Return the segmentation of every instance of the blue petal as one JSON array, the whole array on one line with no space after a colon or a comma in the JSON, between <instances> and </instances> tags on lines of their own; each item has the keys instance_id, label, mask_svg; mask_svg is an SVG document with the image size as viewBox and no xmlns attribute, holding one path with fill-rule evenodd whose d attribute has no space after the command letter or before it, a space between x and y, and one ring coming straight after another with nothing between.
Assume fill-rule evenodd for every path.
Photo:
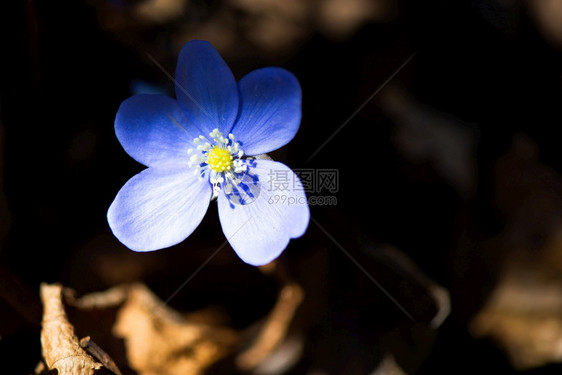
<instances>
[{"instance_id":1,"label":"blue petal","mask_svg":"<svg viewBox=\"0 0 562 375\"><path fill-rule=\"evenodd\" d=\"M254 188L255 199L247 201L244 205L234 204L223 194L219 194L218 201L219 216L223 231L229 242L240 258L245 262L252 265L262 265L270 262L279 256L286 247L290 239L300 237L306 231L310 217L309 211L304 190L298 177L285 165L277 162L266 160L257 160L250 172L258 176L260 189L257 193ZM275 176L281 176L288 181L287 189L281 188L273 178Z\"/></svg>"},{"instance_id":2,"label":"blue petal","mask_svg":"<svg viewBox=\"0 0 562 375\"><path fill-rule=\"evenodd\" d=\"M187 125L187 119L176 101L168 97L159 95L138 95L129 98L122 103L116 115L115 124L116 135L126 152L137 161L147 166L159 166L177 164L186 164L189 160L187 151L192 145L193 139L199 135L198 131Z\"/></svg>"},{"instance_id":3,"label":"blue petal","mask_svg":"<svg viewBox=\"0 0 562 375\"><path fill-rule=\"evenodd\" d=\"M176 96L187 117L191 124L199 129L200 134L207 136L213 129L217 128L226 135L231 129L238 112L238 94L235 80L231 71L214 47L209 42L195 40L189 42L184 45L179 55L175 74L176 84Z\"/></svg>"},{"instance_id":4,"label":"blue petal","mask_svg":"<svg viewBox=\"0 0 562 375\"><path fill-rule=\"evenodd\" d=\"M272 67L253 71L240 80L239 85L241 104L241 113L231 132L242 142L244 152L248 155L258 155L278 149L288 143L295 135L299 127L301 119L301 102L302 98L300 86L295 76L291 73L281 68Z\"/></svg>"},{"instance_id":5,"label":"blue petal","mask_svg":"<svg viewBox=\"0 0 562 375\"><path fill-rule=\"evenodd\" d=\"M107 216L109 224L115 236L125 245L135 251L149 251L156 250L174 245L182 241L190 235L200 223L209 205L212 189L208 181L199 181L197 176L193 174L191 170L178 169L172 170L161 170L153 168L148 168L131 178L122 188L109 208Z\"/></svg>"}]
</instances>

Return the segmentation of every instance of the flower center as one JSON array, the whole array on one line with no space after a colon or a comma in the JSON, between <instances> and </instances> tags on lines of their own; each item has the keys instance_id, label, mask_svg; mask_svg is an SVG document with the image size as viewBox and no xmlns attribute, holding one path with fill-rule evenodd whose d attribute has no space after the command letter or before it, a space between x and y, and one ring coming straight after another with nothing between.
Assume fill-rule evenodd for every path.
<instances>
[{"instance_id":1,"label":"flower center","mask_svg":"<svg viewBox=\"0 0 562 375\"><path fill-rule=\"evenodd\" d=\"M225 188L227 191L231 190L232 184L236 185L239 183L241 174L247 171L247 166L241 161L244 154L239 143L235 141L234 135L230 134L226 138L218 129L214 129L209 135L211 142L206 136L201 135L193 140L197 150L189 149L187 154L192 154L188 165L195 168L195 173L198 173L201 180L207 175L210 181L214 186L216 190L220 190L221 185L226 181Z\"/></svg>"},{"instance_id":2,"label":"flower center","mask_svg":"<svg viewBox=\"0 0 562 375\"><path fill-rule=\"evenodd\" d=\"M235 204L247 204L256 199L260 188L258 182L258 178L249 168L255 167L255 162L254 158L249 158L243 159L244 153L233 134L228 134L228 137L224 137L218 129L214 129L209 135L210 139L203 135L201 135L193 140L196 149L191 148L186 152L191 155L188 165L194 168L194 172L199 175L201 181L207 178L213 187L213 197L217 197L221 189L227 197L231 206Z\"/></svg>"},{"instance_id":3,"label":"flower center","mask_svg":"<svg viewBox=\"0 0 562 375\"><path fill-rule=\"evenodd\" d=\"M207 152L206 157L206 164L214 171L219 173L229 171L232 169L232 165L233 157L230 152L226 149L219 146L215 146Z\"/></svg>"}]
</instances>

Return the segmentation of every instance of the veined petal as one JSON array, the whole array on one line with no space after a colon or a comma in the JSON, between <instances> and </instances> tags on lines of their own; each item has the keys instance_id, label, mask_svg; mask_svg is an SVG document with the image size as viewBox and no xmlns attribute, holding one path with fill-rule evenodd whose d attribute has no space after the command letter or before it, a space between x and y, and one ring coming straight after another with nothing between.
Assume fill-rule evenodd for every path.
<instances>
[{"instance_id":1,"label":"veined petal","mask_svg":"<svg viewBox=\"0 0 562 375\"><path fill-rule=\"evenodd\" d=\"M125 245L134 251L150 251L160 249L174 245L182 241L190 235L200 223L209 205L212 189L208 181L199 181L197 176L193 174L191 169L161 170L149 167L133 177L121 188L109 209L107 215L109 224L115 236Z\"/></svg>"},{"instance_id":2,"label":"veined petal","mask_svg":"<svg viewBox=\"0 0 562 375\"><path fill-rule=\"evenodd\" d=\"M200 135L197 130L187 125L187 120L176 100L162 95L136 95L125 100L121 105L117 113L115 121L115 132L122 146L129 155L139 162L149 167L176 164L186 164L190 160L186 152L192 145L192 140Z\"/></svg>"},{"instance_id":3,"label":"veined petal","mask_svg":"<svg viewBox=\"0 0 562 375\"><path fill-rule=\"evenodd\" d=\"M187 117L191 124L199 129L199 134L206 135L217 127L222 133L227 134L231 128L237 115L239 99L235 79L230 69L214 47L206 41L193 40L184 45L179 55L175 75L176 83L175 88L177 100L185 112Z\"/></svg>"},{"instance_id":4,"label":"veined petal","mask_svg":"<svg viewBox=\"0 0 562 375\"><path fill-rule=\"evenodd\" d=\"M257 198L243 205L232 203L224 194L220 193L218 199L218 208L221 225L227 239L240 258L245 262L252 265L262 265L270 262L279 256L286 247L290 239L300 237L306 230L310 219L310 215L304 191L300 181L293 171L282 163L266 160L256 160L251 172L258 177L260 186L259 192L254 194ZM283 178L283 185L279 184L278 176ZM287 186L284 181L289 181Z\"/></svg>"},{"instance_id":5,"label":"veined petal","mask_svg":"<svg viewBox=\"0 0 562 375\"><path fill-rule=\"evenodd\" d=\"M243 77L238 84L240 92L241 111L232 132L241 141L244 151L249 155L256 155L266 153L277 149L288 143L296 135L301 119L301 104L302 98L300 86L295 76L286 70L281 68L270 67L256 70Z\"/></svg>"}]
</instances>

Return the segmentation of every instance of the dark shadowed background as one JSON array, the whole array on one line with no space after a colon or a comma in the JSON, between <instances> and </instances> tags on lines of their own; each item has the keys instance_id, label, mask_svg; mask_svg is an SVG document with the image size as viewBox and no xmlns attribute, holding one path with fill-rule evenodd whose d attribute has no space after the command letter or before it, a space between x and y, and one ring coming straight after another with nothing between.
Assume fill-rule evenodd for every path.
<instances>
[{"instance_id":1,"label":"dark shadowed background","mask_svg":"<svg viewBox=\"0 0 562 375\"><path fill-rule=\"evenodd\" d=\"M114 239L106 220L106 211L120 187L141 168L119 145L112 125L120 102L137 92L156 92L173 95L173 84L165 73L173 73L180 46L192 39L207 39L218 49L238 79L255 68L276 64L297 75L303 89L303 120L295 140L270 156L295 169L338 169L338 192L318 191L317 196L335 196L338 204L310 206L313 219L305 236L292 242L278 261L287 276L304 287L306 298L296 314L293 329L303 346L297 360L281 374L391 374L380 365L390 353L403 372L410 374L460 373L543 374L560 373L562 356L562 184L558 129L562 122L562 5L555 0L521 2L493 0L452 1L362 0L236 0L230 1L102 0L45 2L26 0L1 5L0 112L0 269L0 373L31 373L40 359L38 290L41 282L59 282L82 295L132 281L142 281L165 301L225 242L214 203L199 228L183 243L162 251L141 254L130 251ZM233 329L244 329L264 317L275 303L279 280L245 264L226 245L168 304L184 313L218 305ZM427 288L428 280L449 292L452 312L439 327L430 324L439 308ZM238 373L228 360L211 373ZM14 296L30 296L22 302L14 301Z\"/></svg>"}]
</instances>

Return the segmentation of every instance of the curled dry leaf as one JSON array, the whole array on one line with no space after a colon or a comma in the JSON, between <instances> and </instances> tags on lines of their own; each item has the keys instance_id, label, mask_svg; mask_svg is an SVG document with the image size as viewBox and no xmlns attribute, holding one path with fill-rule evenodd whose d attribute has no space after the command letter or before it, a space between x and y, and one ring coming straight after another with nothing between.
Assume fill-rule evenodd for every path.
<instances>
[{"instance_id":1,"label":"curled dry leaf","mask_svg":"<svg viewBox=\"0 0 562 375\"><path fill-rule=\"evenodd\" d=\"M52 370L56 369L60 375L93 375L95 371L102 368L102 364L97 362L84 351L80 345L79 341L74 332L74 328L68 321L62 302L62 286L55 284L54 285L42 284L40 293L44 309L41 334L42 354L48 369Z\"/></svg>"},{"instance_id":2,"label":"curled dry leaf","mask_svg":"<svg viewBox=\"0 0 562 375\"><path fill-rule=\"evenodd\" d=\"M190 322L182 316L167 306L143 285L138 284L130 287L128 298L118 313L116 322L114 326L114 334L124 340L128 359L130 366L140 374L145 375L170 374L200 374L204 369L232 352L238 342L238 338L235 332L229 329Z\"/></svg>"}]
</instances>

